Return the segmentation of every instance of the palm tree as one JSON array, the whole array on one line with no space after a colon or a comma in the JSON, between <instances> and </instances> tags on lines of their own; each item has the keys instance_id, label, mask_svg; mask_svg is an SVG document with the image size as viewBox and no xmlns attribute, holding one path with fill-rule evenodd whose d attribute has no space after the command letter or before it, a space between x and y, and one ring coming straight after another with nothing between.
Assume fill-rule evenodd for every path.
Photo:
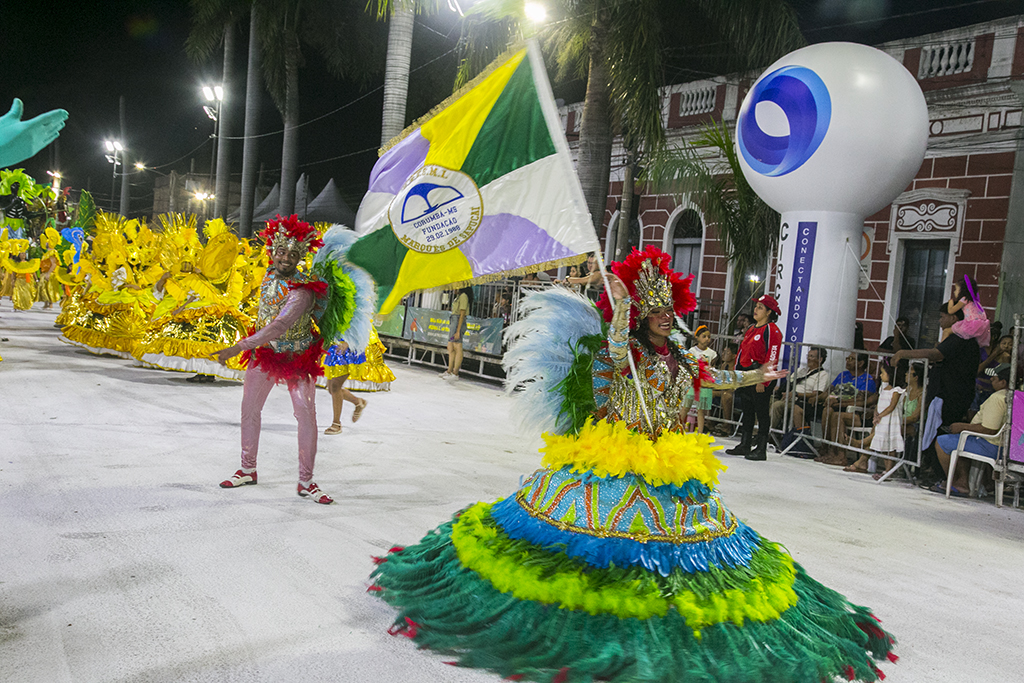
<instances>
[{"instance_id":1,"label":"palm tree","mask_svg":"<svg viewBox=\"0 0 1024 683\"><path fill-rule=\"evenodd\" d=\"M206 57L219 42L214 29L247 15L250 19L249 73L246 99L246 124L243 178L243 207L248 206L247 216L243 216L242 234L249 232L245 222L251 223L252 188L255 169L255 134L259 94L252 72L260 67L268 90L282 116L284 131L282 148L280 213L287 214L294 212L295 189L298 172L299 88L299 70L304 62L303 47L311 47L324 61L330 73L341 78L351 78L366 83L379 64L381 38L379 28L364 15L356 3L327 0L191 0L193 11L193 26L188 43L190 54L199 59Z\"/></svg>"},{"instance_id":2,"label":"palm tree","mask_svg":"<svg viewBox=\"0 0 1024 683\"><path fill-rule=\"evenodd\" d=\"M629 162L626 169L627 188L633 179L634 168L643 158L656 155L664 143L659 87L664 84L662 54L674 37L666 27L700 25L703 30L693 38L706 41L712 27L742 61L754 65L765 63L803 44L793 8L784 0L561 0L548 27L539 30L545 44L554 54L560 77L571 75L587 78L578 150L577 171L594 225L598 227L604 222L614 129L622 131ZM505 47L474 40L473 32L517 34L523 30L522 3L511 0L482 0L467 13L466 47L483 47L491 52L464 60L466 75L471 75ZM622 216L628 222L632 190L624 198ZM507 22L506 27L496 26L498 19ZM739 66L734 59L728 63L732 69ZM625 240L629 230L618 231Z\"/></svg>"},{"instance_id":3,"label":"palm tree","mask_svg":"<svg viewBox=\"0 0 1024 683\"><path fill-rule=\"evenodd\" d=\"M780 216L755 193L745 179L729 129L723 122L707 123L700 136L689 145L663 154L652 160L645 176L657 191L674 194L679 199L686 195L701 207L710 224L714 224L726 255L733 265L734 277L740 278L760 269L778 246ZM701 151L710 149L718 153L712 157Z\"/></svg>"},{"instance_id":4,"label":"palm tree","mask_svg":"<svg viewBox=\"0 0 1024 683\"><path fill-rule=\"evenodd\" d=\"M239 214L239 235L249 238L252 234L252 222L255 199L256 168L258 155L258 140L257 136L259 127L261 86L259 81L261 53L257 37L259 33L260 11L258 5L254 3L251 7L246 82L246 101L245 110L241 191Z\"/></svg>"},{"instance_id":5,"label":"palm tree","mask_svg":"<svg viewBox=\"0 0 1024 683\"><path fill-rule=\"evenodd\" d=\"M330 73L340 78L349 78L366 85L380 61L383 38L378 25L360 9L359 3L337 2L330 0L257 0L260 4L261 23L264 28L260 36L263 53L263 70L268 89L282 115L284 126L282 156L280 213L288 215L294 211L295 187L298 174L297 165L299 115L299 70L304 62L303 46L310 47L323 59Z\"/></svg>"},{"instance_id":6,"label":"palm tree","mask_svg":"<svg viewBox=\"0 0 1024 683\"><path fill-rule=\"evenodd\" d=\"M230 181L230 117L234 80L233 68L235 27L237 20L248 13L250 0L190 0L192 15L192 27L186 43L186 51L197 62L206 59L218 45L223 44L223 66L221 82L224 94L218 113L217 155L214 216L222 218L226 215Z\"/></svg>"}]
</instances>

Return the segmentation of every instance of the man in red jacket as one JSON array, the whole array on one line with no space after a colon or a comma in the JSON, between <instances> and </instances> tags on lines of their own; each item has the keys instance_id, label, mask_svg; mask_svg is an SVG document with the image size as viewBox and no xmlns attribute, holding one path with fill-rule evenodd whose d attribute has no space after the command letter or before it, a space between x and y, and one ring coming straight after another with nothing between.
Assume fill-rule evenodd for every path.
<instances>
[{"instance_id":1,"label":"man in red jacket","mask_svg":"<svg viewBox=\"0 0 1024 683\"><path fill-rule=\"evenodd\" d=\"M761 367L774 368L780 358L782 339L781 331L775 323L781 314L778 302L771 295L763 295L756 302L753 311L754 325L748 328L740 345L736 363L736 370L747 371ZM739 445L725 452L731 455L743 455L749 460L765 461L770 427L770 401L775 382L773 381L736 389L737 398L742 397L743 409L741 428L741 441ZM756 447L751 451L755 414L758 422L758 437Z\"/></svg>"}]
</instances>

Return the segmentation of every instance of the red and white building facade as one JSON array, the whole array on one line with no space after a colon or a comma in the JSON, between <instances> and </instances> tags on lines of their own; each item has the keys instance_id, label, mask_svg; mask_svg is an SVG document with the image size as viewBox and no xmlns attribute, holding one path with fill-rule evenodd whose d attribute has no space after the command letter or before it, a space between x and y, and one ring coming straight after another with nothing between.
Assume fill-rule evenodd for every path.
<instances>
[{"instance_id":1,"label":"red and white building facade","mask_svg":"<svg viewBox=\"0 0 1024 683\"><path fill-rule=\"evenodd\" d=\"M890 334L897 316L909 317L913 335L929 346L937 340L937 307L948 298L952 281L968 273L978 281L980 298L990 318L1010 327L1013 314L1024 312L1024 15L876 46L902 63L917 78L929 105L930 137L926 157L913 183L889 206L866 219L862 249L862 274L857 311L868 349ZM694 202L637 190L640 248L653 244L673 255L675 269L695 273L695 290L710 318L734 316L740 309L728 310L736 287L760 287L749 283L751 274L733 273L715 232ZM734 127L740 105L756 74L741 74L670 86L662 89L663 119L670 138L678 144L697 138L703 123L713 118ZM598 233L609 257L618 221L617 206L621 195L624 152L615 146L605 220ZM578 137L582 103L560 109L571 148ZM767 255L762 284L773 290L771 255Z\"/></svg>"}]
</instances>

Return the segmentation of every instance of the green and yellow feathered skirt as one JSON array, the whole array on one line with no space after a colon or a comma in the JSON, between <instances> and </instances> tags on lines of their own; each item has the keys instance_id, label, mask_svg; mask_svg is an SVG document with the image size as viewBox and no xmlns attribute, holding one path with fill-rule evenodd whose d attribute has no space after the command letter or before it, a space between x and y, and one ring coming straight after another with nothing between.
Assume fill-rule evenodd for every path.
<instances>
[{"instance_id":1,"label":"green and yellow feathered skirt","mask_svg":"<svg viewBox=\"0 0 1024 683\"><path fill-rule=\"evenodd\" d=\"M844 597L810 578L779 545L763 538L728 511L714 489L721 466L706 435L667 433L654 442L619 423L588 422L576 436L546 436L544 468L532 474L514 495L495 503L472 505L410 547L394 549L378 563L371 589L400 611L392 631L410 636L418 645L456 656L460 666L487 668L516 681L728 681L813 683L835 679L874 681L883 676L874 662L890 658L893 641L867 608L851 605Z\"/></svg>"}]
</instances>

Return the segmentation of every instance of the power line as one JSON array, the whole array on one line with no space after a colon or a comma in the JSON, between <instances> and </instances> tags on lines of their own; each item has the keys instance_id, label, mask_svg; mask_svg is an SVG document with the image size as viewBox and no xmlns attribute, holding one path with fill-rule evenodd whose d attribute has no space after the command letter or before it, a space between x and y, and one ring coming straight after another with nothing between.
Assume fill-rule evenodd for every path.
<instances>
[{"instance_id":1,"label":"power line","mask_svg":"<svg viewBox=\"0 0 1024 683\"><path fill-rule=\"evenodd\" d=\"M383 90L383 84L334 110L299 124L295 128L301 128L320 120L338 113L348 108L378 92ZM440 55L411 70L410 74L414 73L447 56L459 49L455 47ZM250 136L250 139L266 137L283 134L285 129L281 129L273 132ZM232 136L223 138L229 140L245 140L246 136Z\"/></svg>"}]
</instances>

